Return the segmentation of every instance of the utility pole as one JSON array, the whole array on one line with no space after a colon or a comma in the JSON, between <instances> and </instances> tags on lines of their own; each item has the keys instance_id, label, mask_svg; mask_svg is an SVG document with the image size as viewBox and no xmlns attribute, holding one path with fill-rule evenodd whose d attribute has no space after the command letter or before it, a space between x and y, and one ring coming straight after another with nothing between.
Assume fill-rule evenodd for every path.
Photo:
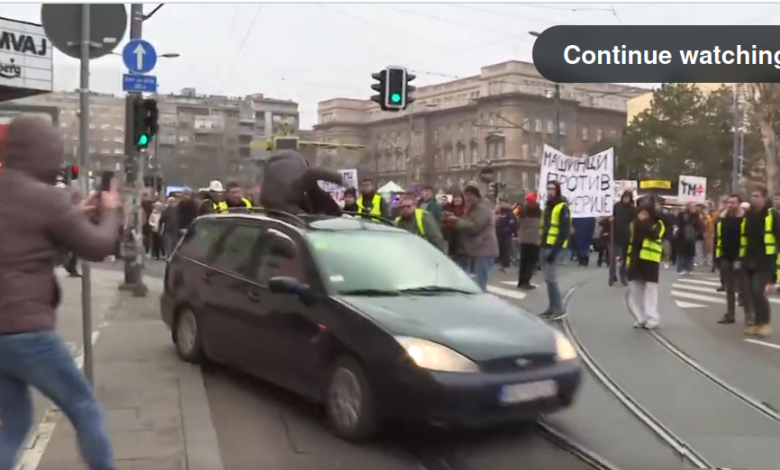
<instances>
[{"instance_id":1,"label":"utility pole","mask_svg":"<svg viewBox=\"0 0 780 470\"><path fill-rule=\"evenodd\" d=\"M561 143L562 144L561 134L560 129L561 131L560 110L561 99L560 88L560 84L555 83L554 88L554 112L555 114L554 123L555 141L557 150L562 151Z\"/></svg>"},{"instance_id":2,"label":"utility pole","mask_svg":"<svg viewBox=\"0 0 780 470\"><path fill-rule=\"evenodd\" d=\"M143 280L144 259L143 238L143 222L141 202L144 185L145 154L138 149L134 140L133 123L133 105L138 93L128 93L126 97L125 136L125 150L126 154L125 167L125 175L134 175L134 180L125 182L135 186L132 199L132 209L133 235L132 239L125 239L125 249L124 282L118 289L132 292L134 296L145 297L148 289ZM144 18L143 4L133 3L130 8L130 39L141 39Z\"/></svg>"},{"instance_id":3,"label":"utility pole","mask_svg":"<svg viewBox=\"0 0 780 470\"><path fill-rule=\"evenodd\" d=\"M733 114L733 156L731 182L731 192L737 192L740 180L741 166L741 161L742 157L741 152L741 138L742 130L741 113L739 103L740 95L739 84L735 84L732 86L733 92L733 104L732 108Z\"/></svg>"},{"instance_id":4,"label":"utility pole","mask_svg":"<svg viewBox=\"0 0 780 470\"><path fill-rule=\"evenodd\" d=\"M80 102L79 125L79 153L78 157L80 190L83 197L89 197L89 175L90 161L89 148L90 128L89 97L90 49L91 45L90 30L90 4L81 4L80 69ZM92 347L92 306L91 283L91 267L88 261L82 259L81 264L82 269L81 286L83 348L84 352L84 374L90 384L94 384L94 373Z\"/></svg>"}]
</instances>

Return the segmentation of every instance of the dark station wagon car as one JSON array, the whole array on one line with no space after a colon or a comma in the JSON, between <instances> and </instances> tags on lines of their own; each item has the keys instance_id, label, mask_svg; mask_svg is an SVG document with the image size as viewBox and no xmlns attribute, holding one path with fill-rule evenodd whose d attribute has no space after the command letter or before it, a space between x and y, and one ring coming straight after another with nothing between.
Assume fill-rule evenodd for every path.
<instances>
[{"instance_id":1,"label":"dark station wagon car","mask_svg":"<svg viewBox=\"0 0 780 470\"><path fill-rule=\"evenodd\" d=\"M580 382L582 368L568 339L533 315L490 294L483 293L467 274L427 241L384 222L360 218L301 216L257 210L248 212L204 216L196 219L167 263L160 313L170 329L180 358L191 363L207 360L231 366L296 392L325 406L331 431L344 439L359 440L372 436L386 419L417 422L438 426L481 427L532 418L571 406Z\"/></svg>"}]
</instances>

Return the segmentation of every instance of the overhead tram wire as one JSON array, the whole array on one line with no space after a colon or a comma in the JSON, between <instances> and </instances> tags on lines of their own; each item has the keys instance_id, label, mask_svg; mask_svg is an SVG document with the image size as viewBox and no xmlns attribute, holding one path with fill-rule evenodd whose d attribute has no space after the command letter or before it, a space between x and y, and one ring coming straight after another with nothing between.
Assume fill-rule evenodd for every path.
<instances>
[{"instance_id":1,"label":"overhead tram wire","mask_svg":"<svg viewBox=\"0 0 780 470\"><path fill-rule=\"evenodd\" d=\"M429 13L407 10L389 6L384 4L371 4L371 6L397 12L400 13L414 15L456 25L458 27L475 29L493 33L497 32L495 28L483 27L477 25L459 22L458 21L445 18ZM502 31L507 33L509 31Z\"/></svg>"},{"instance_id":2,"label":"overhead tram wire","mask_svg":"<svg viewBox=\"0 0 780 470\"><path fill-rule=\"evenodd\" d=\"M145 21L149 19L159 11L159 10L166 4L162 3L153 8L150 13L143 16L143 21Z\"/></svg>"},{"instance_id":3,"label":"overhead tram wire","mask_svg":"<svg viewBox=\"0 0 780 470\"><path fill-rule=\"evenodd\" d=\"M396 62L395 58L400 58L395 54L391 54L383 47L378 46L373 42L365 38L367 35L363 33L356 32L354 33L358 43L366 47L366 51L374 52L378 51L382 53L383 59L393 59L389 62ZM337 8L331 4L323 3L318 3L317 6L333 11L351 20L356 20L368 24L369 26L376 27L375 24L354 15L345 12Z\"/></svg>"},{"instance_id":4,"label":"overhead tram wire","mask_svg":"<svg viewBox=\"0 0 780 470\"><path fill-rule=\"evenodd\" d=\"M227 69L230 72L222 75L218 83L223 83L225 79L232 76L236 68L240 62L247 42L252 33L255 26L263 9L264 4L259 4L255 13L246 32L242 38L238 48L237 53L232 66Z\"/></svg>"}]
</instances>

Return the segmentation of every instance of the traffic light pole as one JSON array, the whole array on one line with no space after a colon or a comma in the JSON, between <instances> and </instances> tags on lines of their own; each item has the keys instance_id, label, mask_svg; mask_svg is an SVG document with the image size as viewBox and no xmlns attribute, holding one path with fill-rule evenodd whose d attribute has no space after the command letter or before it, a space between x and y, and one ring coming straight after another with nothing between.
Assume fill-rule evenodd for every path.
<instances>
[{"instance_id":1,"label":"traffic light pole","mask_svg":"<svg viewBox=\"0 0 780 470\"><path fill-rule=\"evenodd\" d=\"M89 197L89 148L90 128L89 97L90 47L91 43L90 34L90 4L81 4L80 81L79 145L79 157L78 155L80 189L82 197ZM84 374L90 384L94 384L94 375L92 347L92 304L91 281L91 267L89 261L81 260L82 275L81 279L82 327L82 340L84 356ZM67 179L71 175L66 175Z\"/></svg>"},{"instance_id":2,"label":"traffic light pole","mask_svg":"<svg viewBox=\"0 0 780 470\"><path fill-rule=\"evenodd\" d=\"M133 104L137 94L128 93L126 100L125 131L125 150L126 154L125 167L125 175L135 177L125 182L134 187L131 207L132 215L133 237L124 237L123 241L125 258L124 263L124 283L120 285L118 289L132 292L134 296L145 297L148 289L143 280L144 259L145 253L143 247L143 222L141 202L144 185L144 170L145 166L144 153L139 151L134 141L133 122ZM143 9L143 4L131 4L130 33L130 39L142 39Z\"/></svg>"}]
</instances>

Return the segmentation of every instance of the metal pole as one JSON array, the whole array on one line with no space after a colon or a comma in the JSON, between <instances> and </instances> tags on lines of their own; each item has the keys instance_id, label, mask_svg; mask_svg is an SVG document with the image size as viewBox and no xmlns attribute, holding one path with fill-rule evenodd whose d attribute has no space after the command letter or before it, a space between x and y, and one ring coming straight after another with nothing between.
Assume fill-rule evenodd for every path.
<instances>
[{"instance_id":1,"label":"metal pole","mask_svg":"<svg viewBox=\"0 0 780 470\"><path fill-rule=\"evenodd\" d=\"M740 175L740 161L741 157L740 138L742 124L739 103L739 91L738 84L734 84L733 87L733 132L733 160L731 184L731 192L737 192L738 190Z\"/></svg>"},{"instance_id":2,"label":"metal pole","mask_svg":"<svg viewBox=\"0 0 780 470\"><path fill-rule=\"evenodd\" d=\"M134 187L131 211L134 230L134 235L131 240L125 240L125 274L124 283L118 287L122 290L131 291L136 297L145 297L149 290L143 281L144 258L143 239L143 219L141 215L141 202L144 184L144 170L146 165L143 152L137 150L133 137L132 121L133 117L133 102L137 94L129 93L126 99L125 144L125 149L129 160L133 161L132 166L135 170L135 181L131 182ZM130 39L142 39L143 4L134 4L130 7Z\"/></svg>"},{"instance_id":3,"label":"metal pole","mask_svg":"<svg viewBox=\"0 0 780 470\"><path fill-rule=\"evenodd\" d=\"M90 166L89 143L90 132L89 125L90 120L89 109L90 39L90 4L81 4L81 11L80 74L80 102L79 143L79 180L82 197L89 197L89 170ZM94 385L94 376L92 342L92 306L91 283L91 267L88 261L82 260L81 294L82 308L82 335L84 358L84 373L89 383Z\"/></svg>"},{"instance_id":4,"label":"metal pole","mask_svg":"<svg viewBox=\"0 0 780 470\"><path fill-rule=\"evenodd\" d=\"M554 123L555 141L557 150L563 151L561 147L560 118L560 103L561 99L560 90L560 86L557 82L554 87L554 100L555 118Z\"/></svg>"}]
</instances>

